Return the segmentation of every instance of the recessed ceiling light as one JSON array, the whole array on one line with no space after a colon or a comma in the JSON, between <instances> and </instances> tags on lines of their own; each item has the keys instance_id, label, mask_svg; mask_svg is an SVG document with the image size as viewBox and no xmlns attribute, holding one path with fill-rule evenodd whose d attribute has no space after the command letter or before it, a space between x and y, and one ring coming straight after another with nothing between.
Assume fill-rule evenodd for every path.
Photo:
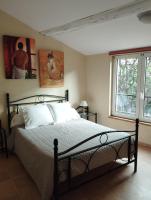
<instances>
[{"instance_id":1,"label":"recessed ceiling light","mask_svg":"<svg viewBox=\"0 0 151 200\"><path fill-rule=\"evenodd\" d=\"M147 11L141 13L137 15L138 18L142 23L149 24L151 23L151 10Z\"/></svg>"}]
</instances>

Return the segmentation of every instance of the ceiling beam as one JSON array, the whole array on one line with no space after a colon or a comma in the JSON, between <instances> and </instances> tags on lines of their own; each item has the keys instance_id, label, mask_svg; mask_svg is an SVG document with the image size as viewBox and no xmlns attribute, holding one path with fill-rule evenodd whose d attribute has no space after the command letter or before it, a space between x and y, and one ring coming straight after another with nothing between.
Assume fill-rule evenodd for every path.
<instances>
[{"instance_id":1,"label":"ceiling beam","mask_svg":"<svg viewBox=\"0 0 151 200\"><path fill-rule=\"evenodd\" d=\"M76 30L89 26L95 24L105 23L105 22L113 20L119 18L124 17L146 11L147 10L151 9L151 0L135 0L134 2L127 4L126 5L101 12L97 13L98 14L91 15L87 17L72 21L63 25L55 27L42 31L41 32L42 34L47 35L55 35L59 34Z\"/></svg>"}]
</instances>

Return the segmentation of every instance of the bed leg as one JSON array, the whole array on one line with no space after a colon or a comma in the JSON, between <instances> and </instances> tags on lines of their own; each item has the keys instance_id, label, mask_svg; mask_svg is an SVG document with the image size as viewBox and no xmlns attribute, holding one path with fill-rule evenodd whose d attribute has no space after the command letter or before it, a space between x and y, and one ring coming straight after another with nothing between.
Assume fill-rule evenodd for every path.
<instances>
[{"instance_id":1,"label":"bed leg","mask_svg":"<svg viewBox=\"0 0 151 200\"><path fill-rule=\"evenodd\" d=\"M69 157L68 160L68 188L70 188L71 184L71 157Z\"/></svg>"},{"instance_id":2,"label":"bed leg","mask_svg":"<svg viewBox=\"0 0 151 200\"><path fill-rule=\"evenodd\" d=\"M130 163L131 157L131 136L129 136L128 143L128 163Z\"/></svg>"},{"instance_id":3,"label":"bed leg","mask_svg":"<svg viewBox=\"0 0 151 200\"><path fill-rule=\"evenodd\" d=\"M5 140L4 138L5 148L6 156L8 159L8 153L7 140L6 132L4 130L4 136Z\"/></svg>"},{"instance_id":4,"label":"bed leg","mask_svg":"<svg viewBox=\"0 0 151 200\"><path fill-rule=\"evenodd\" d=\"M138 172L137 171L137 165L138 151L138 131L139 123L139 119L136 119L136 129L135 133L136 131L135 144L135 151L134 156L135 160L134 165L134 173Z\"/></svg>"},{"instance_id":5,"label":"bed leg","mask_svg":"<svg viewBox=\"0 0 151 200\"><path fill-rule=\"evenodd\" d=\"M58 188L58 182L59 178L58 173L58 140L56 139L54 139L54 187L53 196L53 200L59 200L59 198L58 191L59 193Z\"/></svg>"}]
</instances>

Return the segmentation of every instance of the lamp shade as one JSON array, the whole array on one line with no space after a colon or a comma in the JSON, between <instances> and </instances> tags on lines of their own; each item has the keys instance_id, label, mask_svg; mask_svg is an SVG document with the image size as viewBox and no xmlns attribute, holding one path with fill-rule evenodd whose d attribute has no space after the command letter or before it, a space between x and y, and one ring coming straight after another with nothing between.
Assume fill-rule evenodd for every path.
<instances>
[{"instance_id":1,"label":"lamp shade","mask_svg":"<svg viewBox=\"0 0 151 200\"><path fill-rule=\"evenodd\" d=\"M80 106L83 107L87 107L88 105L87 101L86 100L82 100L84 101L81 101Z\"/></svg>"}]
</instances>

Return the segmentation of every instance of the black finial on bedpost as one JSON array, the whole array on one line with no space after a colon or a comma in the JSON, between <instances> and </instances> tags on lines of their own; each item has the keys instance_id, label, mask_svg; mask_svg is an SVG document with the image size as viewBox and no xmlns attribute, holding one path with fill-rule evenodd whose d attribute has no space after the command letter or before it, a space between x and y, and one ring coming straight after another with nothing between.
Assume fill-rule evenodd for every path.
<instances>
[{"instance_id":1,"label":"black finial on bedpost","mask_svg":"<svg viewBox=\"0 0 151 200\"><path fill-rule=\"evenodd\" d=\"M65 100L68 101L69 101L69 90L65 90Z\"/></svg>"},{"instance_id":2,"label":"black finial on bedpost","mask_svg":"<svg viewBox=\"0 0 151 200\"><path fill-rule=\"evenodd\" d=\"M135 127L136 125L135 134L136 132L135 141L135 151L134 158L135 156L134 169L134 173L137 172L137 164L138 150L138 132L139 124L139 120L137 117L136 122Z\"/></svg>"},{"instance_id":3,"label":"black finial on bedpost","mask_svg":"<svg viewBox=\"0 0 151 200\"><path fill-rule=\"evenodd\" d=\"M54 195L53 193L54 197L54 200L58 200L59 199L58 194L59 191L58 190L59 181L58 168L58 139L54 139Z\"/></svg>"},{"instance_id":4,"label":"black finial on bedpost","mask_svg":"<svg viewBox=\"0 0 151 200\"><path fill-rule=\"evenodd\" d=\"M9 101L10 103L9 94L8 92L6 95L7 109L8 114L7 112L8 118L8 125L9 135L11 132L11 117L10 108Z\"/></svg>"}]
</instances>

